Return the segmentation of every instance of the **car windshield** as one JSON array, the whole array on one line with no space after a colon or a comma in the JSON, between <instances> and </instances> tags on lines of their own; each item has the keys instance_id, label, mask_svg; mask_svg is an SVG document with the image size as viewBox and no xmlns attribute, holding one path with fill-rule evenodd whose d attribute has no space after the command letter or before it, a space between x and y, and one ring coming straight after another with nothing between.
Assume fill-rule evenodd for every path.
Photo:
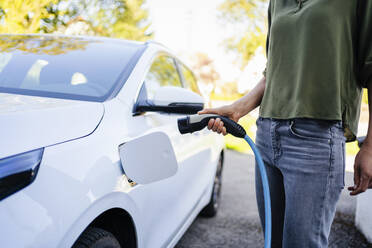
<instances>
[{"instance_id":1,"label":"car windshield","mask_svg":"<svg viewBox=\"0 0 372 248\"><path fill-rule=\"evenodd\" d=\"M0 37L0 92L27 95L102 102L111 97L122 87L138 60L145 46L138 43L114 40L94 39L48 36L18 36L6 35Z\"/></svg>"}]
</instances>

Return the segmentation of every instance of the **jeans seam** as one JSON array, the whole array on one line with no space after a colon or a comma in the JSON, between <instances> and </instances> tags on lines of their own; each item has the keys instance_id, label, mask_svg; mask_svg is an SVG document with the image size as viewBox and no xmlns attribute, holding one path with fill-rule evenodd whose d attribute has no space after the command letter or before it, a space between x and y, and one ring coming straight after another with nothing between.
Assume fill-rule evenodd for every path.
<instances>
[{"instance_id":1,"label":"jeans seam","mask_svg":"<svg viewBox=\"0 0 372 248\"><path fill-rule=\"evenodd\" d=\"M324 218L326 209L324 205L324 204L327 199L329 194L330 184L332 176L332 169L334 160L333 155L333 135L334 137L332 130L330 130L331 135L330 144L329 142L330 148L329 168L329 169L327 177L326 188L324 195L322 198L321 207L321 215L319 221L319 227L317 231L318 240L318 244L321 244L321 230L323 230L323 226L324 222L322 222L323 218Z\"/></svg>"},{"instance_id":2,"label":"jeans seam","mask_svg":"<svg viewBox=\"0 0 372 248\"><path fill-rule=\"evenodd\" d=\"M276 144L275 140L276 142L275 135L274 123L271 119L270 124L270 133L271 143L272 155L272 159L274 165L275 163L276 156L275 154Z\"/></svg>"}]
</instances>

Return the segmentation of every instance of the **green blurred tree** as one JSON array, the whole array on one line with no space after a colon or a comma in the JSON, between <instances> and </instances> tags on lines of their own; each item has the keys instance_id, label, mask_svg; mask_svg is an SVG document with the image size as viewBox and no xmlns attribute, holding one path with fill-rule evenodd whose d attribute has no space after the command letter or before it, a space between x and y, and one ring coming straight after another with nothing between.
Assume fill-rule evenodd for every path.
<instances>
[{"instance_id":1,"label":"green blurred tree","mask_svg":"<svg viewBox=\"0 0 372 248\"><path fill-rule=\"evenodd\" d=\"M248 62L255 53L258 47L265 47L267 28L267 4L268 0L225 0L219 7L222 19L229 25L235 25L237 31L238 30L234 36L229 38L226 42L227 48L238 53L240 57L242 67L246 66Z\"/></svg>"},{"instance_id":2,"label":"green blurred tree","mask_svg":"<svg viewBox=\"0 0 372 248\"><path fill-rule=\"evenodd\" d=\"M150 24L148 17L148 12L144 7L145 0L108 0L106 1L98 0L0 0L0 33L41 33L63 32L75 25L73 34L77 34L86 35L86 34L138 40L146 40L151 38L152 34L149 30ZM75 27L77 23L83 24L84 28Z\"/></svg>"},{"instance_id":3,"label":"green blurred tree","mask_svg":"<svg viewBox=\"0 0 372 248\"><path fill-rule=\"evenodd\" d=\"M85 23L88 27L87 31L82 30L82 34L86 34L85 31L96 35L144 41L152 37L152 33L149 31L150 23L148 19L148 11L143 7L145 0L110 0L106 1L98 0L78 0L72 1L60 0L57 8L49 7L49 11L54 13L53 17L58 15L59 11L65 13L57 18L45 19L45 22L51 23L53 26L56 23L68 27L77 23Z\"/></svg>"},{"instance_id":4,"label":"green blurred tree","mask_svg":"<svg viewBox=\"0 0 372 248\"><path fill-rule=\"evenodd\" d=\"M32 33L39 32L41 29L42 18L50 18L50 14L46 8L49 5L58 3L56 0L0 0L0 33Z\"/></svg>"}]
</instances>

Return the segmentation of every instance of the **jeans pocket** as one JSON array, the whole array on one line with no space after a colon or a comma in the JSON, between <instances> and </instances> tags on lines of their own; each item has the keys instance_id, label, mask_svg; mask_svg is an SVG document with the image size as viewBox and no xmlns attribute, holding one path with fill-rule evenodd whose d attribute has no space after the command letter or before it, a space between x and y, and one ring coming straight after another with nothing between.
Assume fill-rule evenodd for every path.
<instances>
[{"instance_id":1,"label":"jeans pocket","mask_svg":"<svg viewBox=\"0 0 372 248\"><path fill-rule=\"evenodd\" d=\"M289 125L289 130L290 134L298 138L305 140L309 140L321 142L325 142L329 143L331 139L331 135L330 128L320 127L316 125L315 126L313 122L305 123L307 122L299 123L298 123L294 120L292 120Z\"/></svg>"}]
</instances>

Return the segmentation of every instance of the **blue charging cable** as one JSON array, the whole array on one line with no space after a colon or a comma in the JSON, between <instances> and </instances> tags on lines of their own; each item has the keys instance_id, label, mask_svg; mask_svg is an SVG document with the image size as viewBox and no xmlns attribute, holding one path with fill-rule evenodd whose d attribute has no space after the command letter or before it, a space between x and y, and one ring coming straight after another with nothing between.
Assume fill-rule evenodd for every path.
<instances>
[{"instance_id":1,"label":"blue charging cable","mask_svg":"<svg viewBox=\"0 0 372 248\"><path fill-rule=\"evenodd\" d=\"M244 139L245 139L253 151L255 156L256 161L258 165L260 172L264 195L265 218L265 243L264 247L266 248L270 248L271 246L272 227L271 218L271 204L270 191L267 174L266 171L265 166L260 153L259 151L252 140L248 135L245 135Z\"/></svg>"}]
</instances>

